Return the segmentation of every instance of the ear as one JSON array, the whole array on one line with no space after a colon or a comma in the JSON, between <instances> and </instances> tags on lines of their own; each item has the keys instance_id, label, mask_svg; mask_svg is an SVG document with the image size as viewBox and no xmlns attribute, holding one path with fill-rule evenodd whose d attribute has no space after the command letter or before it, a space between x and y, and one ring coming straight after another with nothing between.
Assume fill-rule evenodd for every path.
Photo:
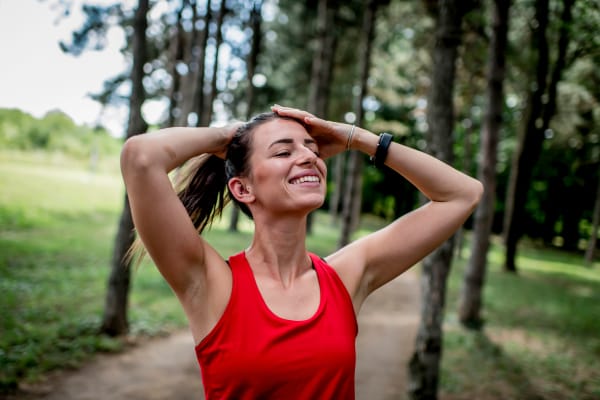
<instances>
[{"instance_id":1,"label":"ear","mask_svg":"<svg viewBox=\"0 0 600 400\"><path fill-rule=\"evenodd\" d=\"M239 201L243 203L248 204L254 201L255 197L252 193L251 189L240 177L234 177L229 180L228 185L230 191L233 196Z\"/></svg>"}]
</instances>

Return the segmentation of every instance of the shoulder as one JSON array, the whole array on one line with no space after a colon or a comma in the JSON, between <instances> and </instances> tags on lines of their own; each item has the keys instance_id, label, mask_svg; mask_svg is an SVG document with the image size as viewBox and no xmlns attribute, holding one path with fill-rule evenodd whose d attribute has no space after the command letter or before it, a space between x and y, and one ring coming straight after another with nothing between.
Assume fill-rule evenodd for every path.
<instances>
[{"instance_id":1,"label":"shoulder","mask_svg":"<svg viewBox=\"0 0 600 400\"><path fill-rule=\"evenodd\" d=\"M357 311L367 295L365 284L365 268L366 264L360 243L354 242L329 255L322 260L335 271L343 283L351 297Z\"/></svg>"}]
</instances>

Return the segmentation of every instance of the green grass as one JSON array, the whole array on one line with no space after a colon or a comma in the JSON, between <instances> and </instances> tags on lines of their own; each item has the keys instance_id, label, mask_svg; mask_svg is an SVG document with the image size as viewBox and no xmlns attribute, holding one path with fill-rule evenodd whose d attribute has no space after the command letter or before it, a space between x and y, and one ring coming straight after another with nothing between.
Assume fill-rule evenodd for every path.
<instances>
[{"instance_id":1,"label":"green grass","mask_svg":"<svg viewBox=\"0 0 600 400\"><path fill-rule=\"evenodd\" d=\"M0 291L0 366L0 389L16 386L17 381L34 379L39 373L58 367L69 367L77 364L95 351L113 350L121 347L118 341L96 335L102 305L110 247L110 239L114 234L116 212L122 192L118 175L95 175L73 166L58 163L16 162L13 157L0 159Z\"/></svg>"},{"instance_id":2,"label":"green grass","mask_svg":"<svg viewBox=\"0 0 600 400\"><path fill-rule=\"evenodd\" d=\"M600 269L598 263L591 267L584 266L582 255L521 246L517 263L520 272L516 275L503 272L501 266L502 258L501 247L495 244L489 256L489 267L484 294L483 316L486 322L482 332L470 332L457 325L456 309L466 260L458 260L450 277L444 355L442 370L442 389L448 399L600 399Z\"/></svg>"}]
</instances>

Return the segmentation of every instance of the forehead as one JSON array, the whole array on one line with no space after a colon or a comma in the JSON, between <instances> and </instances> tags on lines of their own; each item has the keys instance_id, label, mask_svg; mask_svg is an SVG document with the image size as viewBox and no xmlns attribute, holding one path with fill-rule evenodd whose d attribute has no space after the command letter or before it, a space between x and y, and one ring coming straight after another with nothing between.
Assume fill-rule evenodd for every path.
<instances>
[{"instance_id":1,"label":"forehead","mask_svg":"<svg viewBox=\"0 0 600 400\"><path fill-rule=\"evenodd\" d=\"M263 148L267 148L274 142L283 139L289 138L303 140L311 137L310 136L302 124L296 121L287 119L275 119L259 126L255 131L253 137L253 143L256 149Z\"/></svg>"}]
</instances>

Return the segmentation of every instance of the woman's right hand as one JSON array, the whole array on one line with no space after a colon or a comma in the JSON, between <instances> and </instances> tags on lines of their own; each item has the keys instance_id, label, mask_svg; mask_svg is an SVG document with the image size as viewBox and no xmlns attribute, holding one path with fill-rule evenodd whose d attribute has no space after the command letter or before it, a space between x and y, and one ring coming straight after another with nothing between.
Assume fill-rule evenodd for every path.
<instances>
[{"instance_id":1,"label":"woman's right hand","mask_svg":"<svg viewBox=\"0 0 600 400\"><path fill-rule=\"evenodd\" d=\"M226 158L228 147L237 131L240 127L244 125L244 122L240 121L234 121L220 128L220 134L222 135L223 143L222 149L218 151L213 152L214 155L222 159Z\"/></svg>"}]
</instances>

